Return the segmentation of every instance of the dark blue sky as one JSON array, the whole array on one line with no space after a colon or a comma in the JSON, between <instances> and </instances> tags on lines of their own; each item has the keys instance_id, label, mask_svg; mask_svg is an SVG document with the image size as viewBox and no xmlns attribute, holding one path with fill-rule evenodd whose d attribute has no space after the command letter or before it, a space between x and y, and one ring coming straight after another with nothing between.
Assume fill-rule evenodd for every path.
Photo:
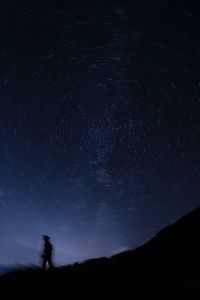
<instances>
[{"instance_id":1,"label":"dark blue sky","mask_svg":"<svg viewBox=\"0 0 200 300\"><path fill-rule=\"evenodd\" d=\"M140 245L164 227L199 205L200 180L200 117L200 5L195 1L174 1L170 4L166 1L63 1L9 1L0 4L0 225L0 265L18 263L38 263L42 244L41 234L49 234L55 247L55 261L62 264L85 258L108 255Z\"/></svg>"}]
</instances>

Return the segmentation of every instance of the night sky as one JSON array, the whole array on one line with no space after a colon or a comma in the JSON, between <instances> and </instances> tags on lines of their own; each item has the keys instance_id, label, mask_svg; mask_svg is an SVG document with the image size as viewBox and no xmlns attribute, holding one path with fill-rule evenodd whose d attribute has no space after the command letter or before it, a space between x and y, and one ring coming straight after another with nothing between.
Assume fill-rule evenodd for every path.
<instances>
[{"instance_id":1,"label":"night sky","mask_svg":"<svg viewBox=\"0 0 200 300\"><path fill-rule=\"evenodd\" d=\"M38 263L42 245L41 235L50 234L55 250L55 262L59 265L93 257L105 256L136 247L149 239L162 228L173 222L200 204L200 5L199 1L105 0L85 1L37 0L8 0L0 2L0 265Z\"/></svg>"}]
</instances>

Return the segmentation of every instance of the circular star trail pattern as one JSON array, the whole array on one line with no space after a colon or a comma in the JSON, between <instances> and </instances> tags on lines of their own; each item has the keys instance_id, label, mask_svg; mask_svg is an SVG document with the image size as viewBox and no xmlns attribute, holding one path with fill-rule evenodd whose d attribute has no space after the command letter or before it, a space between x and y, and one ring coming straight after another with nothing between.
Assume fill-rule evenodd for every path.
<instances>
[{"instance_id":1,"label":"circular star trail pattern","mask_svg":"<svg viewBox=\"0 0 200 300\"><path fill-rule=\"evenodd\" d=\"M27 263L38 263L42 234L49 234L55 247L55 262L61 264L92 257L108 255L139 246L161 229L200 204L199 195L200 163L199 159L200 143L200 121L199 117L200 103L200 26L199 5L193 1L174 1L171 5L165 1L86 1L42 1L12 1L0 4L0 175L0 264Z\"/></svg>"}]
</instances>

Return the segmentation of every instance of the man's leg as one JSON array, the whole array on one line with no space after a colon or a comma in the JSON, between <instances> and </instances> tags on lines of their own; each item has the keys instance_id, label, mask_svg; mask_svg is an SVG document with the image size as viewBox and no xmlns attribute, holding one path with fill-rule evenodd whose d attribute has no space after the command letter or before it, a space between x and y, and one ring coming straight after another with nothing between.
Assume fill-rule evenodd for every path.
<instances>
[{"instance_id":1,"label":"man's leg","mask_svg":"<svg viewBox=\"0 0 200 300\"><path fill-rule=\"evenodd\" d=\"M43 262L42 266L43 270L46 270L46 266L47 260L44 256L43 261Z\"/></svg>"},{"instance_id":2,"label":"man's leg","mask_svg":"<svg viewBox=\"0 0 200 300\"><path fill-rule=\"evenodd\" d=\"M53 267L52 258L50 257L48 258L49 268L52 269Z\"/></svg>"}]
</instances>

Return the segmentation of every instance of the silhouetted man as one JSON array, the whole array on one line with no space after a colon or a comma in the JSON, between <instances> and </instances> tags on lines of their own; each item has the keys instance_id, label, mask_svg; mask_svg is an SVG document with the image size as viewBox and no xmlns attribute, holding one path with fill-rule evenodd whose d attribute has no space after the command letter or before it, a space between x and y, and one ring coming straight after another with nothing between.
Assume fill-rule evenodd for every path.
<instances>
[{"instance_id":1,"label":"silhouetted man","mask_svg":"<svg viewBox=\"0 0 200 300\"><path fill-rule=\"evenodd\" d=\"M46 270L46 266L48 262L49 268L52 268L53 267L52 260L52 256L53 248L51 242L50 244L50 240L49 236L45 235L43 236L44 244L44 250L42 255L43 263L42 261L42 266L43 270Z\"/></svg>"}]
</instances>

